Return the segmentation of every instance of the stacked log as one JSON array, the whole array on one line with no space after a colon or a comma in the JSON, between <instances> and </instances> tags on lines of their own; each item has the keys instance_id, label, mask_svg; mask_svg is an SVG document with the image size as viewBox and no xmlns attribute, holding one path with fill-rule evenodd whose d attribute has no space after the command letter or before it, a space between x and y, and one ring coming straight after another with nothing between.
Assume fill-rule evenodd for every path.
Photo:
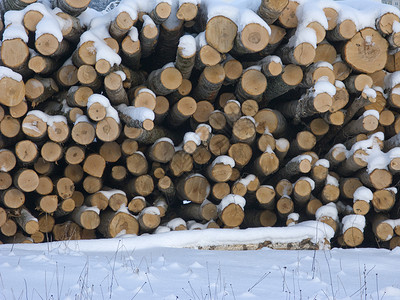
<instances>
[{"instance_id":1,"label":"stacked log","mask_svg":"<svg viewBox=\"0 0 400 300\"><path fill-rule=\"evenodd\" d=\"M398 28L400 11L388 5L367 1L363 10L352 2L296 1L261 1L259 7L244 2L194 1L122 1L105 15L87 8L90 1L57 0L52 8L48 2L31 4L27 1L9 1L2 32L0 82L0 242L34 242L116 236L120 234L162 233L166 231L214 228L240 228L291 225L311 219L329 224L335 233L332 244L348 247L377 245L392 248L400 244L399 207L396 194L400 171L400 65L396 62L400 46Z\"/></svg>"}]
</instances>

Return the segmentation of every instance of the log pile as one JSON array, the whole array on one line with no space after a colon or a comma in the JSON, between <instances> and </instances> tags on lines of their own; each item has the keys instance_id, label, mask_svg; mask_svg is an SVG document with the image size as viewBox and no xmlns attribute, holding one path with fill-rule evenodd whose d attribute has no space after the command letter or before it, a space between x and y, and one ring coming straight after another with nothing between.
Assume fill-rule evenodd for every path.
<instances>
[{"instance_id":1,"label":"log pile","mask_svg":"<svg viewBox=\"0 0 400 300\"><path fill-rule=\"evenodd\" d=\"M400 13L396 8L375 2L319 1L261 1L259 7L239 1L223 2L209 0L187 1L121 1L117 7L106 12L97 12L87 7L90 1L56 0L53 7L33 1L5 1L6 10L1 26L0 111L0 241L4 243L32 242L117 236L122 233L135 234L214 228L243 228L267 226L289 226L307 220L318 220L331 226L336 234L332 244L348 247L377 245L392 248L400 245L400 208L397 192L400 176L400 65L396 59L400 52Z\"/></svg>"}]
</instances>

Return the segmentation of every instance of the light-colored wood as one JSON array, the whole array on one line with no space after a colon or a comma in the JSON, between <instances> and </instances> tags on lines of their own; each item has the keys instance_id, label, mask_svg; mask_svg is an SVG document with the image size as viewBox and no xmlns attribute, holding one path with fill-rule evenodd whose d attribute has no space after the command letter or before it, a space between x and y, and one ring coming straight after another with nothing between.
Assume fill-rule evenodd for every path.
<instances>
[{"instance_id":1,"label":"light-colored wood","mask_svg":"<svg viewBox=\"0 0 400 300\"><path fill-rule=\"evenodd\" d=\"M327 33L327 39L331 41L345 41L351 39L357 32L356 24L355 24L353 20L349 19L345 19L336 25L336 27L331 30Z\"/></svg>"},{"instance_id":2,"label":"light-colored wood","mask_svg":"<svg viewBox=\"0 0 400 300\"><path fill-rule=\"evenodd\" d=\"M256 129L257 133L262 134L267 131L272 134L276 138L281 136L286 132L287 123L285 118L280 111L266 108L258 111L254 117L254 119L256 122Z\"/></svg>"},{"instance_id":3,"label":"light-colored wood","mask_svg":"<svg viewBox=\"0 0 400 300\"><path fill-rule=\"evenodd\" d=\"M60 224L55 224L52 230L52 232L54 240L58 241L73 240L81 240L82 228L74 222L68 221Z\"/></svg>"},{"instance_id":4,"label":"light-colored wood","mask_svg":"<svg viewBox=\"0 0 400 300\"><path fill-rule=\"evenodd\" d=\"M380 241L388 241L394 234L394 232L392 226L388 223L384 221L388 221L388 217L382 214L378 214L376 215L375 215L372 221L372 228L375 235Z\"/></svg>"},{"instance_id":5,"label":"light-colored wood","mask_svg":"<svg viewBox=\"0 0 400 300\"><path fill-rule=\"evenodd\" d=\"M240 143L235 143L230 146L228 151L228 155L235 161L235 166L239 168L243 168L245 166L249 163L253 153L251 146L246 143L238 142Z\"/></svg>"},{"instance_id":6,"label":"light-colored wood","mask_svg":"<svg viewBox=\"0 0 400 300\"><path fill-rule=\"evenodd\" d=\"M131 194L143 196L145 197L149 195L153 192L154 188L154 182L151 176L150 176L146 174L145 175L141 175L129 181L128 185L128 189Z\"/></svg>"},{"instance_id":7,"label":"light-colored wood","mask_svg":"<svg viewBox=\"0 0 400 300\"><path fill-rule=\"evenodd\" d=\"M274 152L265 152L258 157L257 157L254 163L254 169L258 176L263 177L268 176L278 171L279 165L279 160L275 154Z\"/></svg>"},{"instance_id":8,"label":"light-colored wood","mask_svg":"<svg viewBox=\"0 0 400 300\"><path fill-rule=\"evenodd\" d=\"M258 52L262 50L268 45L269 39L269 33L266 27L260 24L256 23L250 23L246 24L242 24L241 30L237 33L234 45L233 52L240 54L251 53Z\"/></svg>"},{"instance_id":9,"label":"light-colored wood","mask_svg":"<svg viewBox=\"0 0 400 300\"><path fill-rule=\"evenodd\" d=\"M303 72L301 67L293 64L285 65L283 72L279 76L269 78L268 83L267 89L263 97L263 102L267 103L272 100L278 97L283 95L298 86L301 82L303 78Z\"/></svg>"},{"instance_id":10,"label":"light-colored wood","mask_svg":"<svg viewBox=\"0 0 400 300\"><path fill-rule=\"evenodd\" d=\"M167 2L159 2L150 13L151 18L153 19L156 24L160 24L164 22L170 16L171 12L171 4Z\"/></svg>"},{"instance_id":11,"label":"light-colored wood","mask_svg":"<svg viewBox=\"0 0 400 300\"><path fill-rule=\"evenodd\" d=\"M180 179L177 184L177 191L179 196L184 199L191 201L195 203L202 203L206 199L210 192L210 184L204 176L195 173L191 175L186 176Z\"/></svg>"},{"instance_id":12,"label":"light-colored wood","mask_svg":"<svg viewBox=\"0 0 400 300\"><path fill-rule=\"evenodd\" d=\"M365 28L354 35L349 42L347 42L343 50L343 58L351 67L359 72L370 73L380 70L384 68L387 60L387 56L388 42L375 30L371 28ZM361 48L357 45L362 45L362 48Z\"/></svg>"},{"instance_id":13,"label":"light-colored wood","mask_svg":"<svg viewBox=\"0 0 400 300\"><path fill-rule=\"evenodd\" d=\"M288 28L294 28L297 26L298 22L297 15L296 17L296 12L297 8L299 5L297 2L289 0L288 4L286 6L281 13L278 18L279 22L283 27Z\"/></svg>"},{"instance_id":14,"label":"light-colored wood","mask_svg":"<svg viewBox=\"0 0 400 300\"><path fill-rule=\"evenodd\" d=\"M282 1L280 0L271 1L269 0L262 0L257 12L260 17L268 24L272 24L273 23L278 19L282 12L288 4L290 2L287 0Z\"/></svg>"},{"instance_id":15,"label":"light-colored wood","mask_svg":"<svg viewBox=\"0 0 400 300\"><path fill-rule=\"evenodd\" d=\"M256 126L254 122L250 119L247 117L243 117L239 119L233 124L232 131L232 141L235 142L241 142L246 143L251 145L255 141L256 135Z\"/></svg>"},{"instance_id":16,"label":"light-colored wood","mask_svg":"<svg viewBox=\"0 0 400 300\"><path fill-rule=\"evenodd\" d=\"M139 224L135 217L125 212L104 211L106 212L101 213L101 217L100 224L98 230L106 237L114 237L120 233L121 231L125 231L126 234L133 234L137 235L139 232Z\"/></svg>"},{"instance_id":17,"label":"light-colored wood","mask_svg":"<svg viewBox=\"0 0 400 300\"><path fill-rule=\"evenodd\" d=\"M42 146L41 151L41 157L47 161L50 162L56 162L62 158L63 156L63 149L61 145L57 143L50 141L48 141Z\"/></svg>"},{"instance_id":18,"label":"light-colored wood","mask_svg":"<svg viewBox=\"0 0 400 300\"><path fill-rule=\"evenodd\" d=\"M83 181L82 184L83 189L88 193L90 194L98 192L102 187L103 183L102 179L97 177L91 176L86 176Z\"/></svg>"},{"instance_id":19,"label":"light-colored wood","mask_svg":"<svg viewBox=\"0 0 400 300\"><path fill-rule=\"evenodd\" d=\"M172 66L168 66L151 72L148 78L148 87L158 95L166 95L172 92L177 89L181 85L182 81L182 75L179 70Z\"/></svg>"},{"instance_id":20,"label":"light-colored wood","mask_svg":"<svg viewBox=\"0 0 400 300\"><path fill-rule=\"evenodd\" d=\"M335 47L325 40L321 41L323 42L318 43L316 50L315 56L313 62L315 63L320 61L324 61L329 63L332 64L335 62L337 56L337 52L335 48ZM337 72L336 74L335 72L335 78L336 76ZM338 80L342 80L337 78L336 78Z\"/></svg>"},{"instance_id":21,"label":"light-colored wood","mask_svg":"<svg viewBox=\"0 0 400 300\"><path fill-rule=\"evenodd\" d=\"M167 117L168 124L169 124L174 127L176 127L180 125L190 118L196 111L197 107L197 104L194 98L187 96L189 97L184 97L180 99L177 103L174 104L170 111L168 116Z\"/></svg>"},{"instance_id":22,"label":"light-colored wood","mask_svg":"<svg viewBox=\"0 0 400 300\"><path fill-rule=\"evenodd\" d=\"M133 40L131 36L131 35L128 34L123 40L121 43L121 55L124 59L124 63L129 67L133 69L138 69L140 65L141 53L141 45L139 40ZM131 31L132 30L135 29L135 31L137 31L136 27L132 27Z\"/></svg>"},{"instance_id":23,"label":"light-colored wood","mask_svg":"<svg viewBox=\"0 0 400 300\"><path fill-rule=\"evenodd\" d=\"M13 177L13 181L14 185L22 191L25 192L30 192L34 191L37 187L39 183L39 177L37 173L34 170L30 169L19 169L19 170Z\"/></svg>"},{"instance_id":24,"label":"light-colored wood","mask_svg":"<svg viewBox=\"0 0 400 300\"><path fill-rule=\"evenodd\" d=\"M105 160L101 155L97 154L91 154L86 157L86 158L83 164L83 170L88 174L92 176L98 177L102 177L106 164Z\"/></svg>"},{"instance_id":25,"label":"light-colored wood","mask_svg":"<svg viewBox=\"0 0 400 300\"><path fill-rule=\"evenodd\" d=\"M17 72L22 71L22 72L26 71L27 66L29 58L29 48L23 40L19 38L13 38L15 39L10 39L3 41L1 49L1 58L3 65L12 69Z\"/></svg>"},{"instance_id":26,"label":"light-colored wood","mask_svg":"<svg viewBox=\"0 0 400 300\"><path fill-rule=\"evenodd\" d=\"M234 42L238 28L236 24L233 21L226 17L221 15L213 17L207 22L205 34L206 39L208 44L214 48L221 53L226 53L230 51L233 47Z\"/></svg>"},{"instance_id":27,"label":"light-colored wood","mask_svg":"<svg viewBox=\"0 0 400 300\"><path fill-rule=\"evenodd\" d=\"M71 217L77 224L83 228L88 229L94 229L98 227L100 223L100 217L98 213L98 208L86 207L87 206L82 206L80 207L75 209L72 213Z\"/></svg>"},{"instance_id":28,"label":"light-colored wood","mask_svg":"<svg viewBox=\"0 0 400 300\"><path fill-rule=\"evenodd\" d=\"M15 220L22 229L28 234L32 234L38 231L39 231L39 227L38 220L32 216L32 215L26 208L22 208L19 213L15 218Z\"/></svg>"},{"instance_id":29,"label":"light-colored wood","mask_svg":"<svg viewBox=\"0 0 400 300\"><path fill-rule=\"evenodd\" d=\"M63 11L73 16L76 16L83 12L88 6L90 2L90 0L56 0L57 2L57 7L61 8L62 10Z\"/></svg>"},{"instance_id":30,"label":"light-colored wood","mask_svg":"<svg viewBox=\"0 0 400 300\"><path fill-rule=\"evenodd\" d=\"M237 81L241 76L243 71L243 67L241 62L231 57L229 58L228 58L222 63L225 73L224 85L228 85L235 84Z\"/></svg>"},{"instance_id":31,"label":"light-colored wood","mask_svg":"<svg viewBox=\"0 0 400 300\"><path fill-rule=\"evenodd\" d=\"M58 196L63 199L65 200L66 199L71 198L75 190L75 186L72 180L66 177L62 177L55 182L55 190Z\"/></svg>"},{"instance_id":32,"label":"light-colored wood","mask_svg":"<svg viewBox=\"0 0 400 300\"><path fill-rule=\"evenodd\" d=\"M222 85L225 78L225 72L223 67L219 63L217 65L205 68L200 76L199 80L197 85L193 91L193 97L198 100L207 100L213 102L217 96L218 93Z\"/></svg>"},{"instance_id":33,"label":"light-colored wood","mask_svg":"<svg viewBox=\"0 0 400 300\"><path fill-rule=\"evenodd\" d=\"M106 162L110 162L115 163L120 159L122 155L121 151L122 145L121 146L116 142L107 142L100 146L99 153L102 156Z\"/></svg>"},{"instance_id":34,"label":"light-colored wood","mask_svg":"<svg viewBox=\"0 0 400 300\"><path fill-rule=\"evenodd\" d=\"M395 195L394 191L386 189L382 189L384 190L376 190L373 194L373 198L371 202L373 206L375 211L382 212L386 212L390 210L394 205L396 200L395 199Z\"/></svg>"},{"instance_id":35,"label":"light-colored wood","mask_svg":"<svg viewBox=\"0 0 400 300\"><path fill-rule=\"evenodd\" d=\"M5 223L0 227L0 231L3 235L7 237L11 237L15 235L17 231L17 225L15 221L9 218L10 219L7 219Z\"/></svg>"},{"instance_id":36,"label":"light-colored wood","mask_svg":"<svg viewBox=\"0 0 400 300\"><path fill-rule=\"evenodd\" d=\"M56 211L58 206L58 199L57 195L46 195L41 197L37 200L36 205L44 212L50 214Z\"/></svg>"},{"instance_id":37,"label":"light-colored wood","mask_svg":"<svg viewBox=\"0 0 400 300\"><path fill-rule=\"evenodd\" d=\"M77 164L73 165L68 164L65 168L64 171L64 176L70 179L75 184L80 184L84 176L84 172L82 166Z\"/></svg>"},{"instance_id":38,"label":"light-colored wood","mask_svg":"<svg viewBox=\"0 0 400 300\"><path fill-rule=\"evenodd\" d=\"M115 105L124 104L129 105L129 102L127 94L123 86L123 81L120 75L114 72L113 72L109 74L104 78L104 85L105 91L109 100L111 104Z\"/></svg>"},{"instance_id":39,"label":"light-colored wood","mask_svg":"<svg viewBox=\"0 0 400 300\"><path fill-rule=\"evenodd\" d=\"M217 217L217 209L216 205L206 200L201 204L189 203L191 204L182 205L179 210L180 214L184 219L201 221L205 220L206 221L215 220Z\"/></svg>"},{"instance_id":40,"label":"light-colored wood","mask_svg":"<svg viewBox=\"0 0 400 300\"><path fill-rule=\"evenodd\" d=\"M294 203L292 199L289 196L285 195L284 195L277 201L276 206L277 211L279 215L282 219L286 219L288 215L294 211Z\"/></svg>"},{"instance_id":41,"label":"light-colored wood","mask_svg":"<svg viewBox=\"0 0 400 300\"><path fill-rule=\"evenodd\" d=\"M0 190L5 190L9 188L12 184L12 176L7 172L0 172Z\"/></svg>"},{"instance_id":42,"label":"light-colored wood","mask_svg":"<svg viewBox=\"0 0 400 300\"><path fill-rule=\"evenodd\" d=\"M310 182L311 179L307 180L305 178L301 178L294 183L293 192L293 197L297 204L301 205L305 205L310 199L311 198L312 186Z\"/></svg>"},{"instance_id":43,"label":"light-colored wood","mask_svg":"<svg viewBox=\"0 0 400 300\"><path fill-rule=\"evenodd\" d=\"M149 232L153 230L159 226L161 220L160 219L159 211L157 207L148 207L144 209L143 209L139 215L138 219L140 230L143 232Z\"/></svg>"},{"instance_id":44,"label":"light-colored wood","mask_svg":"<svg viewBox=\"0 0 400 300\"><path fill-rule=\"evenodd\" d=\"M121 39L129 30L135 23L137 21L137 17L136 19L132 19L131 14L125 11L121 11L112 21L110 24L109 31L112 37L116 39Z\"/></svg>"},{"instance_id":45,"label":"light-colored wood","mask_svg":"<svg viewBox=\"0 0 400 300\"><path fill-rule=\"evenodd\" d=\"M243 102L244 100L251 99L255 100L259 102L261 101L263 93L267 88L267 80L264 74L258 69L251 68L244 71L241 77L236 85L236 93L237 99Z\"/></svg>"},{"instance_id":46,"label":"light-colored wood","mask_svg":"<svg viewBox=\"0 0 400 300\"><path fill-rule=\"evenodd\" d=\"M176 17L180 20L182 20L187 22L193 20L197 15L198 11L198 7L196 4L189 2L184 2L180 3L179 7L176 13Z\"/></svg>"},{"instance_id":47,"label":"light-colored wood","mask_svg":"<svg viewBox=\"0 0 400 300\"><path fill-rule=\"evenodd\" d=\"M25 194L20 190L16 188L12 187L8 189L1 192L0 197L0 201L4 207L13 209L20 208L25 202Z\"/></svg>"},{"instance_id":48,"label":"light-colored wood","mask_svg":"<svg viewBox=\"0 0 400 300\"><path fill-rule=\"evenodd\" d=\"M151 160L162 163L166 163L170 161L172 158L175 152L174 146L171 140L159 139L161 140L157 140L149 149L148 152L148 156Z\"/></svg>"}]
</instances>

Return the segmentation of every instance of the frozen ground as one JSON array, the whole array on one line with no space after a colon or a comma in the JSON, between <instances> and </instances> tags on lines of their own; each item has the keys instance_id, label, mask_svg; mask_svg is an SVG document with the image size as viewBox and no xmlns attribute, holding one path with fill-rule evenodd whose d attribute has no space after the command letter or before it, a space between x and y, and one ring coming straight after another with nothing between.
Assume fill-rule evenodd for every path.
<instances>
[{"instance_id":1,"label":"frozen ground","mask_svg":"<svg viewBox=\"0 0 400 300\"><path fill-rule=\"evenodd\" d=\"M183 245L187 233L163 233L158 235L85 241L70 241L31 245L33 244L0 245L0 299L8 300L19 299L67 299L72 300L91 299L95 300L110 299L194 299L380 299L400 299L400 248L391 251L380 249L341 249L310 251L283 251L266 249L251 251L214 251L179 248L159 247L163 244L169 245L180 237Z\"/></svg>"}]
</instances>

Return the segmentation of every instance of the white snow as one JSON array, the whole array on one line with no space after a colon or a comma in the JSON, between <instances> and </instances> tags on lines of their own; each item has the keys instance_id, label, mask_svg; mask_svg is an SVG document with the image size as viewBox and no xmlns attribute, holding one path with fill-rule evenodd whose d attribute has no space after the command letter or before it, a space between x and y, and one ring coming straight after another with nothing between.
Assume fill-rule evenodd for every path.
<instances>
[{"instance_id":1,"label":"white snow","mask_svg":"<svg viewBox=\"0 0 400 300\"><path fill-rule=\"evenodd\" d=\"M336 94L336 87L328 81L323 78L319 78L321 79L317 80L312 89L314 90L314 94L313 92L314 97L319 94L323 93L327 93L328 94L332 97Z\"/></svg>"},{"instance_id":2,"label":"white snow","mask_svg":"<svg viewBox=\"0 0 400 300\"><path fill-rule=\"evenodd\" d=\"M121 194L126 196L126 193L124 191L116 189L112 189L110 190L104 190L98 191L102 194L108 199L110 199L113 195L117 194Z\"/></svg>"},{"instance_id":3,"label":"white snow","mask_svg":"<svg viewBox=\"0 0 400 300\"><path fill-rule=\"evenodd\" d=\"M337 80L335 80L335 87L340 88L338 89L342 89L345 88L345 84L341 81Z\"/></svg>"},{"instance_id":4,"label":"white snow","mask_svg":"<svg viewBox=\"0 0 400 300\"><path fill-rule=\"evenodd\" d=\"M400 260L400 248L390 251L383 249L334 249L330 251L294 250L284 251L265 248L255 251L203 251L181 248L184 244L193 245L204 243L213 239L221 243L230 242L233 234L237 234L238 230L232 229L215 230L209 229L186 232L169 232L153 235L134 237L122 236L114 239L53 242L49 244L30 244L0 245L0 262L2 277L1 295L3 299L14 299L15 294L28 295L28 299L44 299L57 298L66 300L79 299L132 299L136 300L159 299L171 300L180 299L201 299L201 295L207 299L267 299L289 299L290 292L291 299L310 299L360 299L368 292L368 299L398 300L400 296L398 261ZM315 222L318 229L299 224L286 228L291 235L307 232L312 237L317 232L322 235L325 230L333 230L327 225ZM245 229L241 235L249 241L263 242L272 228Z\"/></svg>"},{"instance_id":5,"label":"white snow","mask_svg":"<svg viewBox=\"0 0 400 300\"><path fill-rule=\"evenodd\" d=\"M297 213L290 213L287 217L287 219L290 219L294 221L298 221L300 217L301 216Z\"/></svg>"},{"instance_id":6,"label":"white snow","mask_svg":"<svg viewBox=\"0 0 400 300\"><path fill-rule=\"evenodd\" d=\"M43 111L37 110L32 110L27 113L27 117L29 115L33 115L40 119L44 122L47 123L48 119L49 116L45 113Z\"/></svg>"},{"instance_id":7,"label":"white snow","mask_svg":"<svg viewBox=\"0 0 400 300\"><path fill-rule=\"evenodd\" d=\"M377 94L376 96L376 91L374 89L370 88L367 86L366 85L362 92L369 98L376 98Z\"/></svg>"},{"instance_id":8,"label":"white snow","mask_svg":"<svg viewBox=\"0 0 400 300\"><path fill-rule=\"evenodd\" d=\"M179 40L178 48L182 49L181 50L182 55L185 57L190 57L196 54L196 41L194 37L192 35L186 34L187 35L183 35Z\"/></svg>"},{"instance_id":9,"label":"white snow","mask_svg":"<svg viewBox=\"0 0 400 300\"><path fill-rule=\"evenodd\" d=\"M146 88L142 88L138 91L138 95L142 93L146 93L149 94L155 98L156 98L156 94L150 89Z\"/></svg>"},{"instance_id":10,"label":"white snow","mask_svg":"<svg viewBox=\"0 0 400 300\"><path fill-rule=\"evenodd\" d=\"M256 176L252 174L251 174L247 175L247 176L240 179L237 181L239 182L245 186L247 187L250 183L256 179Z\"/></svg>"},{"instance_id":11,"label":"white snow","mask_svg":"<svg viewBox=\"0 0 400 300\"><path fill-rule=\"evenodd\" d=\"M149 206L151 207L147 207L143 209L140 213L140 215L146 214L159 215L160 215L160 212L158 208L154 206Z\"/></svg>"},{"instance_id":12,"label":"white snow","mask_svg":"<svg viewBox=\"0 0 400 300\"><path fill-rule=\"evenodd\" d=\"M329 217L333 219L335 221L339 221L338 215L338 211L335 203L329 203L325 205L324 205L317 209L316 213L315 214L316 220L320 220L324 217Z\"/></svg>"},{"instance_id":13,"label":"white snow","mask_svg":"<svg viewBox=\"0 0 400 300\"><path fill-rule=\"evenodd\" d=\"M367 116L371 115L375 117L375 118L379 120L379 118L380 116L378 111L373 109L368 109L370 110L366 110L363 114L362 117L365 118Z\"/></svg>"},{"instance_id":14,"label":"white snow","mask_svg":"<svg viewBox=\"0 0 400 300\"><path fill-rule=\"evenodd\" d=\"M139 40L139 35L138 31L136 27L133 27L129 30L128 35L131 39L131 40L135 42Z\"/></svg>"},{"instance_id":15,"label":"white snow","mask_svg":"<svg viewBox=\"0 0 400 300\"><path fill-rule=\"evenodd\" d=\"M330 185L334 186L339 187L339 183L337 179L335 177L328 174L326 180L326 185Z\"/></svg>"},{"instance_id":16,"label":"white snow","mask_svg":"<svg viewBox=\"0 0 400 300\"><path fill-rule=\"evenodd\" d=\"M16 81L21 82L23 78L22 77L19 73L15 72L11 69L7 67L3 66L0 66L0 80L5 77L10 78Z\"/></svg>"},{"instance_id":17,"label":"white snow","mask_svg":"<svg viewBox=\"0 0 400 300\"><path fill-rule=\"evenodd\" d=\"M238 26L238 32L241 32L247 25L252 24L258 24L266 29L267 29L269 35L271 35L271 30L269 26L264 20L251 10L249 9L245 9L240 12L240 18Z\"/></svg>"},{"instance_id":18,"label":"white snow","mask_svg":"<svg viewBox=\"0 0 400 300\"><path fill-rule=\"evenodd\" d=\"M190 141L194 142L198 147L201 143L201 139L199 135L194 132L186 132L183 139L183 143L185 144L189 142Z\"/></svg>"},{"instance_id":19,"label":"white snow","mask_svg":"<svg viewBox=\"0 0 400 300\"><path fill-rule=\"evenodd\" d=\"M231 168L234 168L235 164L235 161L229 156L225 155L221 155L217 157L216 157L213 162L212 161L211 168L218 164L222 164L231 166Z\"/></svg>"},{"instance_id":20,"label":"white snow","mask_svg":"<svg viewBox=\"0 0 400 300\"><path fill-rule=\"evenodd\" d=\"M393 192L391 193L397 194L397 190L398 192L397 188L393 187L389 187L384 189Z\"/></svg>"},{"instance_id":21,"label":"white snow","mask_svg":"<svg viewBox=\"0 0 400 300\"><path fill-rule=\"evenodd\" d=\"M91 123L86 115L77 115L76 119L74 123L74 125L75 125L81 122L87 123Z\"/></svg>"},{"instance_id":22,"label":"white snow","mask_svg":"<svg viewBox=\"0 0 400 300\"><path fill-rule=\"evenodd\" d=\"M354 202L360 200L364 201L369 203L373 198L373 193L369 188L362 186L358 188L354 191L353 198Z\"/></svg>"},{"instance_id":23,"label":"white snow","mask_svg":"<svg viewBox=\"0 0 400 300\"><path fill-rule=\"evenodd\" d=\"M342 220L343 227L342 230L343 233L348 229L352 227L358 228L359 230L363 232L365 227L366 223L365 217L362 215L349 214L349 215L344 216Z\"/></svg>"},{"instance_id":24,"label":"white snow","mask_svg":"<svg viewBox=\"0 0 400 300\"><path fill-rule=\"evenodd\" d=\"M163 137L158 139L153 143L156 144L162 142L167 142L171 144L172 145L174 145L173 141L169 138L167 137Z\"/></svg>"},{"instance_id":25,"label":"white snow","mask_svg":"<svg viewBox=\"0 0 400 300\"><path fill-rule=\"evenodd\" d=\"M315 166L322 166L328 169L329 169L330 165L330 162L326 159L318 159L314 165Z\"/></svg>"},{"instance_id":26,"label":"white snow","mask_svg":"<svg viewBox=\"0 0 400 300\"><path fill-rule=\"evenodd\" d=\"M51 116L49 115L47 119L47 125L51 127L55 124L53 123L63 123L67 124L67 118L65 116L61 115L57 115Z\"/></svg>"},{"instance_id":27,"label":"white snow","mask_svg":"<svg viewBox=\"0 0 400 300\"><path fill-rule=\"evenodd\" d=\"M315 30L307 27L297 27L296 32L293 36L289 39L288 46L294 48L298 46L303 43L307 43L311 45L315 48L316 48L317 44L317 39Z\"/></svg>"},{"instance_id":28,"label":"white snow","mask_svg":"<svg viewBox=\"0 0 400 300\"><path fill-rule=\"evenodd\" d=\"M122 114L127 115L133 119L142 122L146 120L154 120L155 116L154 112L148 108L142 107L127 106L126 104L121 104L117 106L117 110L121 112Z\"/></svg>"},{"instance_id":29,"label":"white snow","mask_svg":"<svg viewBox=\"0 0 400 300\"><path fill-rule=\"evenodd\" d=\"M288 140L285 138L280 138L276 140L276 148L281 149L288 149L289 145L290 145Z\"/></svg>"},{"instance_id":30,"label":"white snow","mask_svg":"<svg viewBox=\"0 0 400 300\"><path fill-rule=\"evenodd\" d=\"M87 105L87 109L88 108L95 103L99 103L100 104L104 107L106 108L110 106L110 103L108 98L103 95L99 94L93 94L88 97Z\"/></svg>"},{"instance_id":31,"label":"white snow","mask_svg":"<svg viewBox=\"0 0 400 300\"><path fill-rule=\"evenodd\" d=\"M311 164L312 160L312 157L311 156L306 154L304 154L296 156L290 160L290 162L297 163L299 163L304 160L308 160Z\"/></svg>"},{"instance_id":32,"label":"white snow","mask_svg":"<svg viewBox=\"0 0 400 300\"><path fill-rule=\"evenodd\" d=\"M317 22L322 25L324 29L328 29L328 22L326 17L320 5L316 5L315 1L306 1L306 2L299 6L296 11L296 15L299 21L298 21L300 26L306 26L311 23L313 22ZM318 3L322 2L323 1L318 1Z\"/></svg>"},{"instance_id":33,"label":"white snow","mask_svg":"<svg viewBox=\"0 0 400 300\"><path fill-rule=\"evenodd\" d=\"M246 203L246 200L242 196L233 194L229 194L222 199L220 203L217 207L219 212L223 211L227 206L233 203L239 205L243 210Z\"/></svg>"},{"instance_id":34,"label":"white snow","mask_svg":"<svg viewBox=\"0 0 400 300\"><path fill-rule=\"evenodd\" d=\"M186 227L186 222L181 218L175 218L167 222L166 226L170 228L172 230L176 230L174 229L182 225Z\"/></svg>"},{"instance_id":35,"label":"white snow","mask_svg":"<svg viewBox=\"0 0 400 300\"><path fill-rule=\"evenodd\" d=\"M114 73L120 76L122 81L125 81L126 80L126 76L125 72L118 70L119 71L115 71Z\"/></svg>"}]
</instances>

